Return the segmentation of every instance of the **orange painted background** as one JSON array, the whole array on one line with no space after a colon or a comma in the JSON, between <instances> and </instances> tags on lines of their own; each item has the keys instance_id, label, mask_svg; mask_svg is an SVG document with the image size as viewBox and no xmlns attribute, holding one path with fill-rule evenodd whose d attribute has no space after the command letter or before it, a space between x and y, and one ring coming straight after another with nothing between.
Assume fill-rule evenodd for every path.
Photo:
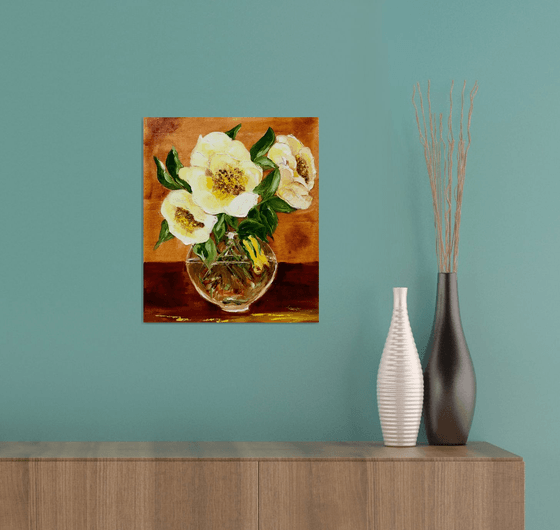
<instances>
[{"instance_id":1,"label":"orange painted background","mask_svg":"<svg viewBox=\"0 0 560 530\"><path fill-rule=\"evenodd\" d=\"M154 251L163 218L160 212L161 203L169 191L158 182L153 156L158 157L164 163L170 148L175 147L184 166L190 165L190 155L200 135L204 136L211 132L220 131L224 132L242 123L236 139L240 141L249 149L271 126L277 136L292 134L311 150L314 157L317 170L317 177L313 188L310 193L313 198L311 206L306 210L298 210L290 214L278 214L279 222L271 245L279 262L306 263L319 261L318 245L319 241L319 149L318 118L144 118L144 262L177 262L185 259L188 248L176 239L164 243Z\"/></svg>"}]
</instances>

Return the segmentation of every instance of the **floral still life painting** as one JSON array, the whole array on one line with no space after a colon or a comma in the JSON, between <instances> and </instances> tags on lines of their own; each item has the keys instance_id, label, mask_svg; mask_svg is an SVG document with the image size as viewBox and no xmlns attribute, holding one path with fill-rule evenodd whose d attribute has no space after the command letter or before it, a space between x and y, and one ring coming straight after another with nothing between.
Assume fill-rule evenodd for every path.
<instances>
[{"instance_id":1,"label":"floral still life painting","mask_svg":"<svg viewBox=\"0 0 560 530\"><path fill-rule=\"evenodd\" d=\"M144 118L144 322L318 322L318 189L319 171L318 118Z\"/></svg>"}]
</instances>

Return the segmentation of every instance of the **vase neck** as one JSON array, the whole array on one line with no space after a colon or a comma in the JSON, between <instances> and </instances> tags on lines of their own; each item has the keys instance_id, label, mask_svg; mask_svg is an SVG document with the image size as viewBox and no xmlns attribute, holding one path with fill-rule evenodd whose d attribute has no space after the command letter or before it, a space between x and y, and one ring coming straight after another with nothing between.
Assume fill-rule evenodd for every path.
<instances>
[{"instance_id":1,"label":"vase neck","mask_svg":"<svg viewBox=\"0 0 560 530\"><path fill-rule=\"evenodd\" d=\"M436 319L439 313L459 313L457 274L455 273L440 273L438 275L437 297L436 304Z\"/></svg>"},{"instance_id":2,"label":"vase neck","mask_svg":"<svg viewBox=\"0 0 560 530\"><path fill-rule=\"evenodd\" d=\"M397 288L393 288L394 302L393 310L402 309L407 309L407 288L399 287Z\"/></svg>"}]
</instances>

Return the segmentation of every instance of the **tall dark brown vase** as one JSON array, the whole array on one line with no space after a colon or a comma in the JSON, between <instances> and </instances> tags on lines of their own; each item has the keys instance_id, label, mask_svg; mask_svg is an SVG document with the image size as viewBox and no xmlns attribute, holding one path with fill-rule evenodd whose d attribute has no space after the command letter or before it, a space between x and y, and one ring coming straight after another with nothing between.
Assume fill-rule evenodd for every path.
<instances>
[{"instance_id":1,"label":"tall dark brown vase","mask_svg":"<svg viewBox=\"0 0 560 530\"><path fill-rule=\"evenodd\" d=\"M429 445L466 445L473 418L476 398L476 380L472 361L463 332L460 316L456 273L438 273L438 281L436 311L432 333L426 352L429 358L424 374L424 418Z\"/></svg>"}]
</instances>

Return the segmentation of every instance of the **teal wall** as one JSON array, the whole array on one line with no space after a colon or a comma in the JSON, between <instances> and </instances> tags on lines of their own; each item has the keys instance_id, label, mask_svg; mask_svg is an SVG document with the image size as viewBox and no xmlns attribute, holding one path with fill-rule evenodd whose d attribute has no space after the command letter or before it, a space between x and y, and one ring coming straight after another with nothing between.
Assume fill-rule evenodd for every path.
<instances>
[{"instance_id":1,"label":"teal wall","mask_svg":"<svg viewBox=\"0 0 560 530\"><path fill-rule=\"evenodd\" d=\"M528 530L557 529L560 453L554 442L560 438L558 317L560 249L558 143L560 139L559 4L554 0L509 0L461 2L457 0L327 1L159 1L41 2L37 0L5 4L0 22L0 138L2 185L0 216L0 440L381 440L375 395L376 374L391 315L392 286L408 286L411 323L420 349L427 341L434 309L436 272L430 192L410 98L414 82L433 79L433 99L444 111L450 79L481 84L475 105L463 212L459 277L463 322L478 378L478 402L470 440L486 440L525 457ZM142 324L142 120L143 116L319 116L321 149L320 324L219 324Z\"/></svg>"}]
</instances>

